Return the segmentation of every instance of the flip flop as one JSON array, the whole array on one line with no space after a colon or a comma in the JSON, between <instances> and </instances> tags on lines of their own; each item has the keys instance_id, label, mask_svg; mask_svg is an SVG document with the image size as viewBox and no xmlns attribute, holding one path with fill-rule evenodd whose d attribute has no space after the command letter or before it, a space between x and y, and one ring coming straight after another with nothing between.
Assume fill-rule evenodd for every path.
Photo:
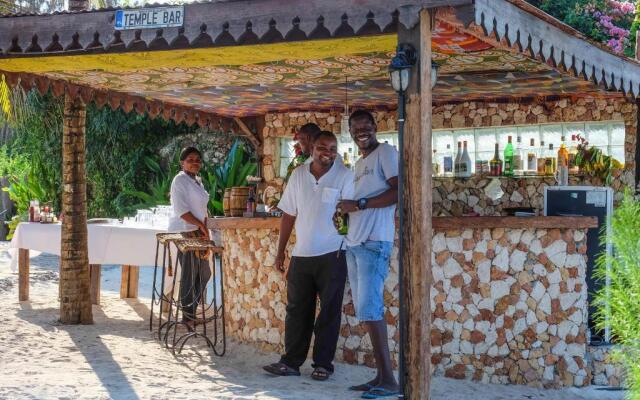
<instances>
[{"instance_id":1,"label":"flip flop","mask_svg":"<svg viewBox=\"0 0 640 400\"><path fill-rule=\"evenodd\" d=\"M328 379L332 373L332 372L322 367L316 367L312 373L311 378L318 381L324 381Z\"/></svg>"},{"instance_id":2,"label":"flip flop","mask_svg":"<svg viewBox=\"0 0 640 400\"><path fill-rule=\"evenodd\" d=\"M363 384L351 386L349 388L350 391L359 391L366 392L374 388L374 386L368 383L365 383Z\"/></svg>"},{"instance_id":3,"label":"flip flop","mask_svg":"<svg viewBox=\"0 0 640 400\"><path fill-rule=\"evenodd\" d=\"M274 363L263 367L264 370L269 373L278 376L300 376L300 372L298 370L294 369L283 363L277 362L279 363Z\"/></svg>"},{"instance_id":4,"label":"flip flop","mask_svg":"<svg viewBox=\"0 0 640 400\"><path fill-rule=\"evenodd\" d=\"M400 392L396 390L390 390L383 388L379 387L375 387L362 394L361 398L366 399L375 399L395 396L399 396Z\"/></svg>"}]
</instances>

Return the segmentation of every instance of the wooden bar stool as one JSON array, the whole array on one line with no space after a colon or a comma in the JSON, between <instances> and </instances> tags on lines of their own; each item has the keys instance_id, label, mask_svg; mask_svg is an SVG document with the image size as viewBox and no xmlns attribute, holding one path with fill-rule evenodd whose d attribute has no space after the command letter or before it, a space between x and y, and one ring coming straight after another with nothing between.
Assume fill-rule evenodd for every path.
<instances>
[{"instance_id":1,"label":"wooden bar stool","mask_svg":"<svg viewBox=\"0 0 640 400\"><path fill-rule=\"evenodd\" d=\"M155 235L157 240L153 280L153 285L151 307L149 322L149 330L153 331L153 312L155 303L159 305L158 326L158 338L162 341L162 330L168 321L163 324L163 308L168 307L169 309L168 318L170 318L173 304L173 293L175 285L175 279L171 288L171 296L167 296L164 291L165 285L165 276L170 276L174 275L171 251L171 243L175 241L184 239L181 233L159 233ZM159 265L160 246L162 246L161 281L159 291L157 285L157 272Z\"/></svg>"},{"instance_id":2,"label":"wooden bar stool","mask_svg":"<svg viewBox=\"0 0 640 400\"><path fill-rule=\"evenodd\" d=\"M226 336L224 298L224 286L222 256L223 248L216 245L212 240L196 239L177 240L173 242L183 257L178 257L178 263L185 273L191 273L190 286L186 287L185 282L181 281L180 295L175 299L176 311L175 318L169 325L167 332L173 328L172 351L180 353L188 340L195 337L202 337L218 356L223 356L226 351ZM201 269L204 259L211 272L212 294L210 301L205 300L207 289L207 282L201 282ZM213 336L211 339L206 331L208 322L213 322ZM187 327L187 332L178 337L178 328L181 324ZM184 271L187 262L191 267L191 271ZM193 326L185 321L185 314L188 321L193 321ZM218 300L218 285L220 285L220 297ZM213 269L210 263L213 258ZM215 265L219 264L219 272ZM182 313L182 320L178 319ZM198 313L200 318L195 318ZM200 286L196 281L200 280Z\"/></svg>"}]
</instances>

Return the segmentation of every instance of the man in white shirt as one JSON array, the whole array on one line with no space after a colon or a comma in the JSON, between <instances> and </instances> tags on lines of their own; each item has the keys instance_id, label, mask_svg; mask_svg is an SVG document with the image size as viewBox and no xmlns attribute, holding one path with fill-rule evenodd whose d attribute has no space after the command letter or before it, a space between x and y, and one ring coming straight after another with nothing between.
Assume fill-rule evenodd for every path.
<instances>
[{"instance_id":1,"label":"man in white shirt","mask_svg":"<svg viewBox=\"0 0 640 400\"><path fill-rule=\"evenodd\" d=\"M349 121L351 135L363 156L355 163L355 175L354 200L339 201L338 207L349 214L349 230L347 236L347 260L349 280L357 318L364 323L371 339L377 370L376 378L366 383L351 387L350 390L365 391L361 398L375 398L397 396L399 388L394 376L389 352L387 328L384 318L384 282L389 272L389 263L395 232L395 207L398 197L398 152L392 145L378 142L376 136L377 127L373 116L367 111L359 110L351 114Z\"/></svg>"},{"instance_id":2,"label":"man in white shirt","mask_svg":"<svg viewBox=\"0 0 640 400\"><path fill-rule=\"evenodd\" d=\"M311 336L315 333L312 379L325 380L333 373L333 363L339 334L344 287L347 276L345 254L343 247L344 237L339 234L333 225L332 218L339 200L352 198L354 174L341 163L336 162L337 150L337 139L333 133L323 130L315 138L312 148L313 162L298 167L293 171L278 207L283 212L275 266L287 276L287 311L285 323L285 351L279 362L263 367L267 372L281 376L300 375L299 369L306 359L311 341ZM286 246L295 223L296 241L288 271L284 266ZM320 311L314 322L317 296L320 300Z\"/></svg>"}]
</instances>

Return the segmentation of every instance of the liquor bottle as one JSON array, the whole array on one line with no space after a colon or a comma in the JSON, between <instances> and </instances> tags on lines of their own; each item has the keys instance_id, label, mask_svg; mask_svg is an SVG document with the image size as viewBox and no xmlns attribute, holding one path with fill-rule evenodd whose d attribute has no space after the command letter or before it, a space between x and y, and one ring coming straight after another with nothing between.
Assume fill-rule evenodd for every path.
<instances>
[{"instance_id":1,"label":"liquor bottle","mask_svg":"<svg viewBox=\"0 0 640 400\"><path fill-rule=\"evenodd\" d=\"M458 148L454 163L454 174L455 176L459 176L460 172L460 162L462 155L462 142L458 141L457 146L459 147Z\"/></svg>"},{"instance_id":2,"label":"liquor bottle","mask_svg":"<svg viewBox=\"0 0 640 400\"><path fill-rule=\"evenodd\" d=\"M460 159L460 176L465 177L470 177L472 172L472 166L470 157L467 150L467 141L463 141L463 151L462 155Z\"/></svg>"},{"instance_id":3,"label":"liquor bottle","mask_svg":"<svg viewBox=\"0 0 640 400\"><path fill-rule=\"evenodd\" d=\"M344 152L343 155L343 162L344 166L350 169L351 169L351 164L349 158L349 152Z\"/></svg>"},{"instance_id":4,"label":"liquor bottle","mask_svg":"<svg viewBox=\"0 0 640 400\"><path fill-rule=\"evenodd\" d=\"M508 142L505 148L504 153L504 163L503 176L514 176L514 151L512 143L512 136L508 136Z\"/></svg>"},{"instance_id":5,"label":"liquor bottle","mask_svg":"<svg viewBox=\"0 0 640 400\"><path fill-rule=\"evenodd\" d=\"M531 137L530 142L530 146L527 153L527 170L534 173L537 171L537 159L535 145L535 139Z\"/></svg>"},{"instance_id":6,"label":"liquor bottle","mask_svg":"<svg viewBox=\"0 0 640 400\"><path fill-rule=\"evenodd\" d=\"M560 147L557 154L557 177L556 179L559 185L564 186L568 185L569 163L569 154L567 149L564 143L561 143Z\"/></svg>"},{"instance_id":7,"label":"liquor bottle","mask_svg":"<svg viewBox=\"0 0 640 400\"><path fill-rule=\"evenodd\" d=\"M437 151L438 150L434 149L431 151L433 152L432 159L432 175L437 176L441 175L440 174L440 168L439 164L437 160Z\"/></svg>"},{"instance_id":8,"label":"liquor bottle","mask_svg":"<svg viewBox=\"0 0 640 400\"><path fill-rule=\"evenodd\" d=\"M522 146L522 138L518 134L516 141L516 143L513 150L514 154L514 174L521 174L523 169L525 169L523 161Z\"/></svg>"},{"instance_id":9,"label":"liquor bottle","mask_svg":"<svg viewBox=\"0 0 640 400\"><path fill-rule=\"evenodd\" d=\"M499 156L499 144L495 142L495 146L494 157L490 162L490 175L493 176L500 176L502 173L502 161Z\"/></svg>"},{"instance_id":10,"label":"liquor bottle","mask_svg":"<svg viewBox=\"0 0 640 400\"><path fill-rule=\"evenodd\" d=\"M347 235L348 231L349 219L349 213L343 213L341 208L337 208L334 217L334 223L339 235Z\"/></svg>"},{"instance_id":11,"label":"liquor bottle","mask_svg":"<svg viewBox=\"0 0 640 400\"><path fill-rule=\"evenodd\" d=\"M538 151L537 162L537 174L540 175L545 175L546 152L545 147L545 143L542 139L540 142L540 147Z\"/></svg>"},{"instance_id":12,"label":"liquor bottle","mask_svg":"<svg viewBox=\"0 0 640 400\"><path fill-rule=\"evenodd\" d=\"M254 191L251 187L249 190L249 195L247 199L246 206L246 212L252 215L252 217L255 212L256 208L256 203L255 198Z\"/></svg>"},{"instance_id":13,"label":"liquor bottle","mask_svg":"<svg viewBox=\"0 0 640 400\"><path fill-rule=\"evenodd\" d=\"M443 171L445 176L451 175L453 172L453 157L451 152L451 148L450 144L446 144L446 152L443 159Z\"/></svg>"},{"instance_id":14,"label":"liquor bottle","mask_svg":"<svg viewBox=\"0 0 640 400\"><path fill-rule=\"evenodd\" d=\"M557 161L556 160L556 155L552 143L549 143L548 151L545 158L545 167L544 174L547 176L552 176L555 174Z\"/></svg>"},{"instance_id":15,"label":"liquor bottle","mask_svg":"<svg viewBox=\"0 0 640 400\"><path fill-rule=\"evenodd\" d=\"M571 135L571 140L568 151L569 157L569 163L568 167L570 173L577 173L579 169L578 165L575 162L578 150L578 145L577 138L575 134Z\"/></svg>"}]
</instances>

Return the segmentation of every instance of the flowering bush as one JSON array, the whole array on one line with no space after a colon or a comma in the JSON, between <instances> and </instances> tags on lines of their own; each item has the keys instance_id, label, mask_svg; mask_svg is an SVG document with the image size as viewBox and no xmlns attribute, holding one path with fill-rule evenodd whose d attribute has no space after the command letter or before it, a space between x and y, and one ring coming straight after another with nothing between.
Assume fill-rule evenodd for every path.
<instances>
[{"instance_id":1,"label":"flowering bush","mask_svg":"<svg viewBox=\"0 0 640 400\"><path fill-rule=\"evenodd\" d=\"M527 0L531 3L564 22L580 31L593 40L603 43L614 51L632 57L634 56L635 38L635 33L640 22L636 17L640 5L640 1L599 0Z\"/></svg>"}]
</instances>

